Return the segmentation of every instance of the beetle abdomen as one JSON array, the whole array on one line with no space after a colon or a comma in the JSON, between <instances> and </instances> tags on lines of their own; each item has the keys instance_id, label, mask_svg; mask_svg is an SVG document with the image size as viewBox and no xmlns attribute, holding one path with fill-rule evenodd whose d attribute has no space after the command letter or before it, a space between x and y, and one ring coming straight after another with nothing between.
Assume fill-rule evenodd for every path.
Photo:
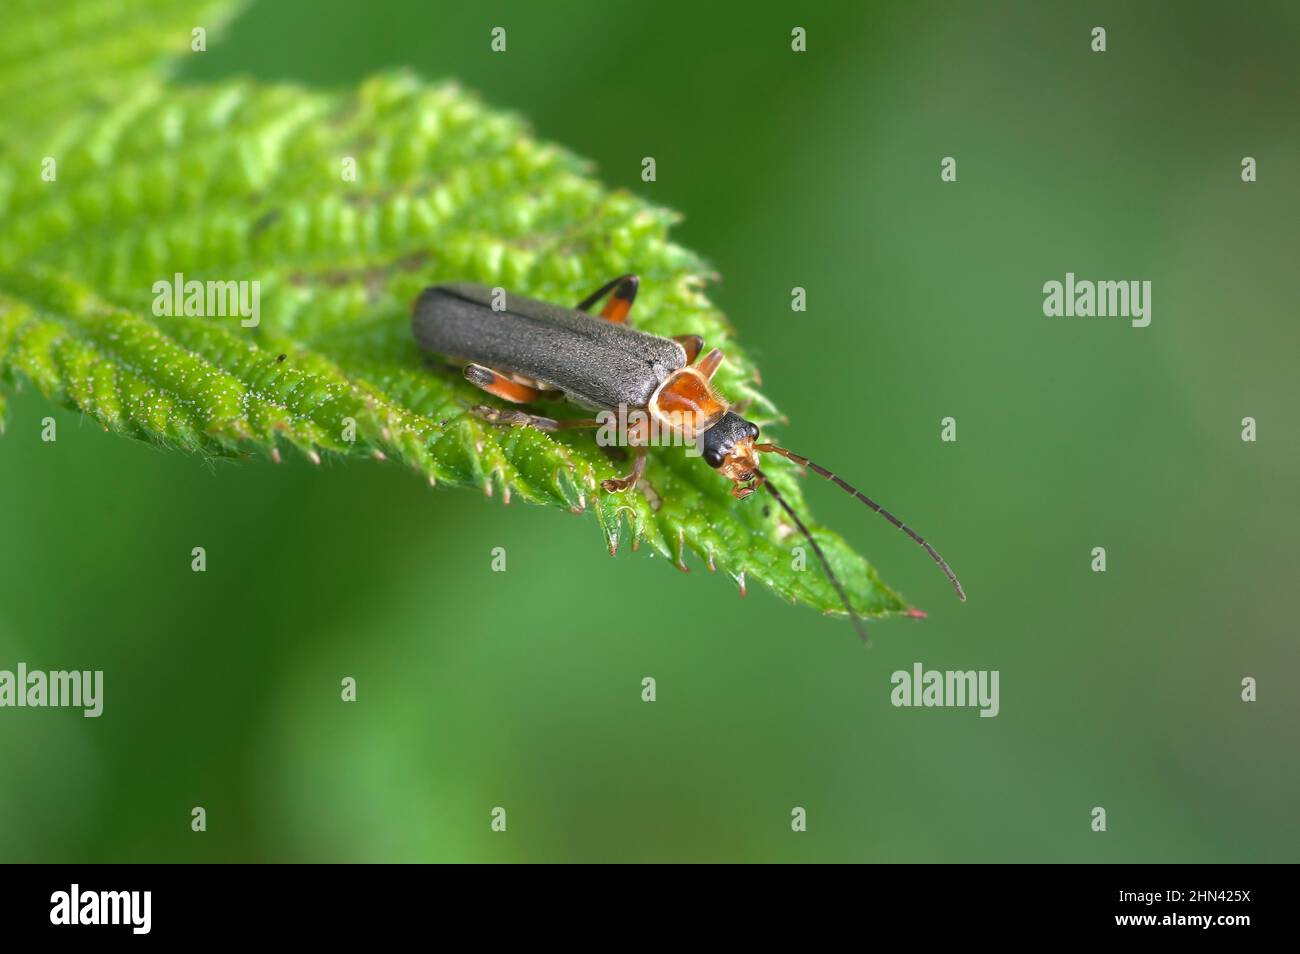
<instances>
[{"instance_id":1,"label":"beetle abdomen","mask_svg":"<svg viewBox=\"0 0 1300 954\"><path fill-rule=\"evenodd\" d=\"M422 292L413 307L412 330L420 346L453 359L481 364L499 371L522 375L562 391L579 403L595 408L645 407L656 388L670 373L686 365L685 351L678 343L574 310L515 295L504 295L504 309L493 309L493 289L471 284L451 284L431 287Z\"/></svg>"}]
</instances>

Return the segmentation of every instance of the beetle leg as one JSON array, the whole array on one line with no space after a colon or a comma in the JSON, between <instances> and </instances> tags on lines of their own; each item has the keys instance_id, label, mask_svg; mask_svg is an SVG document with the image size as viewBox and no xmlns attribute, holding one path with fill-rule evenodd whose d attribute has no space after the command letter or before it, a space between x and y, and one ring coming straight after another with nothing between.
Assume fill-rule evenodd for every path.
<instances>
[{"instance_id":1,"label":"beetle leg","mask_svg":"<svg viewBox=\"0 0 1300 954\"><path fill-rule=\"evenodd\" d=\"M562 420L506 409L496 408L484 405L479 405L471 408L471 413L492 424L512 426L530 426L548 433L566 429L593 428L601 426L601 422L595 419L578 419Z\"/></svg>"},{"instance_id":2,"label":"beetle leg","mask_svg":"<svg viewBox=\"0 0 1300 954\"><path fill-rule=\"evenodd\" d=\"M708 353L695 368L704 376L706 380L711 379L719 367L722 363L724 357L721 351L715 348Z\"/></svg>"},{"instance_id":3,"label":"beetle leg","mask_svg":"<svg viewBox=\"0 0 1300 954\"><path fill-rule=\"evenodd\" d=\"M636 446L633 467L630 473L620 478L606 479L601 482L602 488L609 492L621 492L626 491L634 487L644 472L646 464L646 448L642 446Z\"/></svg>"},{"instance_id":4,"label":"beetle leg","mask_svg":"<svg viewBox=\"0 0 1300 954\"><path fill-rule=\"evenodd\" d=\"M634 274L627 274L610 281L577 305L577 310L586 311L612 291L613 295L600 313L600 317L615 323L624 323L636 296L639 285L639 277Z\"/></svg>"},{"instance_id":5,"label":"beetle leg","mask_svg":"<svg viewBox=\"0 0 1300 954\"><path fill-rule=\"evenodd\" d=\"M686 361L688 366L693 363L702 349L704 344L704 340L701 336L692 334L673 336L672 339L682 345L686 353Z\"/></svg>"},{"instance_id":6,"label":"beetle leg","mask_svg":"<svg viewBox=\"0 0 1300 954\"><path fill-rule=\"evenodd\" d=\"M467 364L463 370L464 377L471 383L492 395L513 403L530 403L538 400L542 393L539 389L518 383L499 372L478 364Z\"/></svg>"}]
</instances>

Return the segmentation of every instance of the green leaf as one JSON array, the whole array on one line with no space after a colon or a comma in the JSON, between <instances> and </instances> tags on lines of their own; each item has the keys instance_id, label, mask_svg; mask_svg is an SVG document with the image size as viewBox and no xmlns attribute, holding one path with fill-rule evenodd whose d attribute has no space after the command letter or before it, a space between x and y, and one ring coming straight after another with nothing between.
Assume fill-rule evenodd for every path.
<instances>
[{"instance_id":1,"label":"green leaf","mask_svg":"<svg viewBox=\"0 0 1300 954\"><path fill-rule=\"evenodd\" d=\"M190 51L194 28L202 28L211 42L234 13L244 6L243 0L31 0L5 0L4 29L0 34L0 139L30 135L81 107L110 103L139 84L156 81L183 51Z\"/></svg>"},{"instance_id":2,"label":"green leaf","mask_svg":"<svg viewBox=\"0 0 1300 954\"><path fill-rule=\"evenodd\" d=\"M843 609L814 560L796 571L791 549L803 542L762 494L737 503L718 474L676 448L652 450L645 493L607 494L598 483L625 470L583 433L550 436L532 429L494 427L465 412L486 398L455 372L418 350L409 331L409 305L423 287L443 281L473 281L560 303L574 303L613 275L635 270L644 279L632 321L659 335L697 333L727 354L719 387L763 427L779 422L730 326L704 295L708 265L667 238L675 216L625 192L610 192L591 178L585 163L559 147L535 141L519 118L488 109L458 88L400 73L377 76L349 94L240 81L190 88L118 77L56 101L68 109L58 122L0 153L0 380L27 378L43 393L122 434L207 455L238 456L261 450L276 459L291 446L317 462L325 454L401 461L437 485L475 485L490 495L594 513L608 548L647 546L683 567L693 560L829 613ZM188 281L260 281L260 324L246 329L237 318L155 317L155 286L179 273ZM909 607L835 533L813 530L864 616L905 615ZM795 507L806 509L791 465L776 459L764 466ZM29 89L21 59L0 60L0 96ZM72 109L94 87L112 105ZM41 160L57 162L54 182L41 178ZM344 159L356 160L356 181L342 177Z\"/></svg>"}]
</instances>

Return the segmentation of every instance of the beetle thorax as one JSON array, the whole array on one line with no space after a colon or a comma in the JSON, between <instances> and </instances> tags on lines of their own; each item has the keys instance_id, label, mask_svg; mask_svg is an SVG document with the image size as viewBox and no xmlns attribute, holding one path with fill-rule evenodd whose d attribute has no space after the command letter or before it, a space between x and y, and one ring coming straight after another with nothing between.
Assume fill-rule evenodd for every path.
<instances>
[{"instance_id":1,"label":"beetle thorax","mask_svg":"<svg viewBox=\"0 0 1300 954\"><path fill-rule=\"evenodd\" d=\"M707 378L695 368L684 368L674 372L656 389L648 404L649 413L660 429L692 440L715 423L727 412L729 405L711 386Z\"/></svg>"}]
</instances>

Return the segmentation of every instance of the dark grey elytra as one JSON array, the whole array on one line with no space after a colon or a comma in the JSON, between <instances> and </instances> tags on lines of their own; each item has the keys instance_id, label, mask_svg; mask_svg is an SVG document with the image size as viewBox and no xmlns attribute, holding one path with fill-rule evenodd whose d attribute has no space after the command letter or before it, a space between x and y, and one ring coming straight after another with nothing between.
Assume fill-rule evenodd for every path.
<instances>
[{"instance_id":1,"label":"dark grey elytra","mask_svg":"<svg viewBox=\"0 0 1300 954\"><path fill-rule=\"evenodd\" d=\"M687 365L686 351L679 343L572 309L513 294L505 295L505 310L492 311L493 289L477 284L459 283L430 287L421 293L413 308L412 331L420 346L445 356L527 376L547 386L564 392L576 403L592 409L617 409L620 405L645 408L656 388L673 372Z\"/></svg>"}]
</instances>

